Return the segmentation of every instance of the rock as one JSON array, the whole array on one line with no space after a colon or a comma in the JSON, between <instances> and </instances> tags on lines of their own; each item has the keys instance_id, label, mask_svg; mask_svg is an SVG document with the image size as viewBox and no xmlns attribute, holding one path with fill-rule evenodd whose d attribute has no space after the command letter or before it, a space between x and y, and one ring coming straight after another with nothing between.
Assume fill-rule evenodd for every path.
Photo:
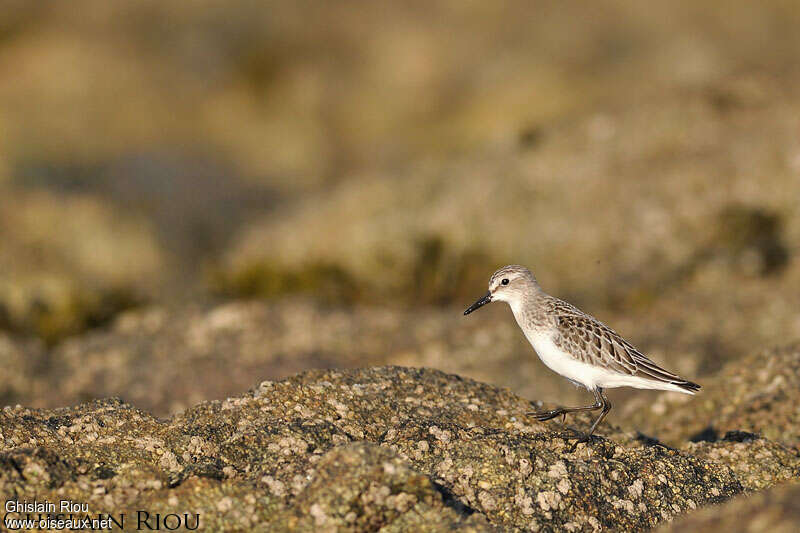
<instances>
[{"instance_id":1,"label":"rock","mask_svg":"<svg viewBox=\"0 0 800 533\"><path fill-rule=\"evenodd\" d=\"M438 371L397 367L379 367L361 370L309 371L278 382L265 382L244 396L201 404L162 421L119 400L103 400L64 409L5 408L0 415L0 492L21 499L58 501L65 498L89 503L90 512L126 513L131 521L137 510L167 513L199 512L202 527L215 530L266 529L284 527L371 530L381 526L388 530L468 528L475 531L550 528L565 530L643 529L706 504L721 502L743 491L747 483L734 468L706 457L640 441L607 425L604 438L573 446L559 436L557 423L540 424L524 414L532 405L509 391ZM576 417L577 426L586 429L591 417Z\"/></svg>"},{"instance_id":2,"label":"rock","mask_svg":"<svg viewBox=\"0 0 800 533\"><path fill-rule=\"evenodd\" d=\"M153 307L123 313L109 328L65 340L48 353L28 343L9 338L6 344L0 342L0 363L16 370L6 384L6 403L38 407L58 407L101 397L118 396L158 416L166 416L205 400L226 398L252 386L253 376L274 381L311 368L347 368L386 364L433 367L483 381L505 384L524 396L539 395L564 401L583 401L587 395L548 372L536 372L542 368L506 308L492 308L479 320L465 320L460 309L423 308L410 311L361 305L350 308L328 307L301 298L286 299L275 302L233 302L204 307L197 305Z\"/></svg>"},{"instance_id":3,"label":"rock","mask_svg":"<svg viewBox=\"0 0 800 533\"><path fill-rule=\"evenodd\" d=\"M0 347L0 361L16 371L6 384L5 403L50 408L116 395L157 416L167 416L205 400L226 398L252 386L253 376L274 381L311 368L349 368L388 364L435 368L490 383L502 384L523 397L575 405L591 402L591 395L553 374L539 360L517 326L506 305L489 306L478 315L462 316L463 307L405 309L371 305L328 306L304 298L288 297L273 302L237 301L213 305L181 304L168 307L154 306L122 313L109 327L64 340L47 352L29 342L8 338L16 356ZM658 392L618 389L610 392L615 408L610 415L611 423L627 419L624 406L633 399L637 424L627 426L651 433L663 417L651 411ZM686 352L667 360L655 354L654 360L707 386L706 380L684 367L699 364ZM695 398L673 393L658 402L699 402L708 395L705 391Z\"/></svg>"},{"instance_id":4,"label":"rock","mask_svg":"<svg viewBox=\"0 0 800 533\"><path fill-rule=\"evenodd\" d=\"M48 373L43 370L48 368L48 358L42 342L31 340L20 340L0 332L0 368L8 369L0 383L0 405L4 405L43 396L47 390L47 381Z\"/></svg>"},{"instance_id":5,"label":"rock","mask_svg":"<svg viewBox=\"0 0 800 533\"><path fill-rule=\"evenodd\" d=\"M725 464L730 467L748 490L760 490L779 483L800 479L800 455L797 451L754 434L738 431L730 431L721 440L713 442L688 443L681 448L694 456Z\"/></svg>"},{"instance_id":6,"label":"rock","mask_svg":"<svg viewBox=\"0 0 800 533\"><path fill-rule=\"evenodd\" d=\"M722 505L710 507L688 515L658 529L659 533L694 531L724 531L730 533L790 533L800 530L800 483L777 487L754 495L736 498Z\"/></svg>"},{"instance_id":7,"label":"rock","mask_svg":"<svg viewBox=\"0 0 800 533\"><path fill-rule=\"evenodd\" d=\"M800 450L800 343L756 353L741 360L730 363L718 374L704 381L704 390L694 398L662 395L648 407L633 401L628 407L632 412L633 424L670 442L676 443L690 439L698 441L715 441L730 431L743 431L757 434Z\"/></svg>"},{"instance_id":8,"label":"rock","mask_svg":"<svg viewBox=\"0 0 800 533\"><path fill-rule=\"evenodd\" d=\"M492 531L483 515L466 513L464 507L451 500L450 507L445 504L444 491L436 486L429 477L415 470L390 449L366 442L358 442L333 448L318 461L314 479L297 498L293 506L276 520L276 528L294 531L336 531L347 528L359 531L375 531L390 525L389 531L461 530Z\"/></svg>"}]
</instances>

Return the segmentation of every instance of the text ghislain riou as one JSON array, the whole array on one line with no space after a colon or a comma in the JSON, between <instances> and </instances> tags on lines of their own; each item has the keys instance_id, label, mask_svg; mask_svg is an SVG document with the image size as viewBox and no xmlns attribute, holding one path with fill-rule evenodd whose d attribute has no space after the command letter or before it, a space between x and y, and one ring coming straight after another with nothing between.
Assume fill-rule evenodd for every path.
<instances>
[{"instance_id":1,"label":"text ghislain riou","mask_svg":"<svg viewBox=\"0 0 800 533\"><path fill-rule=\"evenodd\" d=\"M69 500L61 500L57 503L46 500L42 501L35 500L31 502L26 500L21 501L9 500L5 504L5 511L8 513L89 513L89 507L88 503Z\"/></svg>"}]
</instances>

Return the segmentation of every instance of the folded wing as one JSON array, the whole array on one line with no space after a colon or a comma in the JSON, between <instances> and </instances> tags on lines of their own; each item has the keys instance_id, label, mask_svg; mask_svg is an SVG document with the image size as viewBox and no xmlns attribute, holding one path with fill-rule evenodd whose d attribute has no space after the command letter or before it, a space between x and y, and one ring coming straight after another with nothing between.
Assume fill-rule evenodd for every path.
<instances>
[{"instance_id":1,"label":"folded wing","mask_svg":"<svg viewBox=\"0 0 800 533\"><path fill-rule=\"evenodd\" d=\"M581 362L603 367L614 372L641 377L675 385L690 391L700 390L700 386L660 367L610 328L598 320L582 312L570 304L559 300L555 305L557 334L553 340L558 346Z\"/></svg>"}]
</instances>

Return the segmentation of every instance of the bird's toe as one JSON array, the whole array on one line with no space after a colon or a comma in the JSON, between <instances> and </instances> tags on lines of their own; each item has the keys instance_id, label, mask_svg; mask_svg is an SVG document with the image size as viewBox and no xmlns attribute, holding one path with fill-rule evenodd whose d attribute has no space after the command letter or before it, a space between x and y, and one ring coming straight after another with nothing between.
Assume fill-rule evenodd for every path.
<instances>
[{"instance_id":1,"label":"bird's toe","mask_svg":"<svg viewBox=\"0 0 800 533\"><path fill-rule=\"evenodd\" d=\"M552 411L532 412L527 414L531 415L539 421L545 421L553 419L562 414L561 410L550 410Z\"/></svg>"}]
</instances>

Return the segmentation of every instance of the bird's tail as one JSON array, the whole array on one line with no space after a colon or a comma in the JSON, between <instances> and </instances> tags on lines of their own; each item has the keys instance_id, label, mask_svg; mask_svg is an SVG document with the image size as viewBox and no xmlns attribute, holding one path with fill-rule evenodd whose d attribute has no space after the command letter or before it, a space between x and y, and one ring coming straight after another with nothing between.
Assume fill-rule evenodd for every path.
<instances>
[{"instance_id":1,"label":"bird's tail","mask_svg":"<svg viewBox=\"0 0 800 533\"><path fill-rule=\"evenodd\" d=\"M694 393L698 391L702 388L699 384L690 381L686 381L681 383L675 383L675 385L687 391L687 392Z\"/></svg>"}]
</instances>

